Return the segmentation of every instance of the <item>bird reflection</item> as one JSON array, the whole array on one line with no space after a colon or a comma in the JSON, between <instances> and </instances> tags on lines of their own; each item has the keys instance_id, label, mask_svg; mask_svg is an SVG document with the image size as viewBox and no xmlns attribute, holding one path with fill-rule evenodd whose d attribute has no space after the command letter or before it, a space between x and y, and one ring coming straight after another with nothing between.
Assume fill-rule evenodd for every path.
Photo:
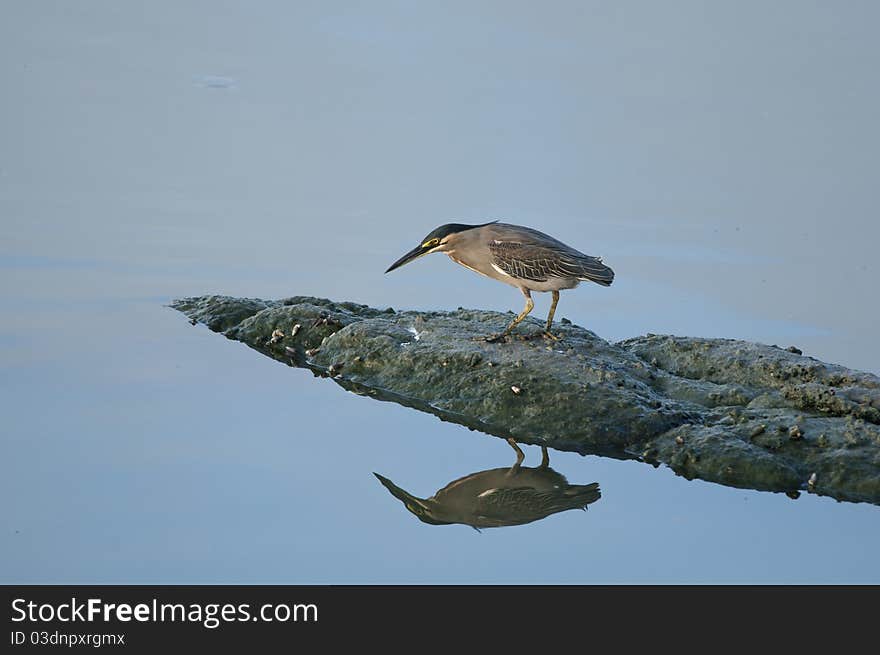
<instances>
[{"instance_id":1,"label":"bird reflection","mask_svg":"<svg viewBox=\"0 0 880 655\"><path fill-rule=\"evenodd\" d=\"M473 473L453 481L426 499L418 498L397 486L389 479L374 473L381 483L413 513L422 521L434 525L465 524L476 529L527 524L565 510L584 509L601 497L598 483L583 485L569 485L565 477L550 467L547 449L542 446L542 461L539 467L522 467L524 455L512 438L507 440L517 453L516 462L510 467L492 469Z\"/></svg>"}]
</instances>

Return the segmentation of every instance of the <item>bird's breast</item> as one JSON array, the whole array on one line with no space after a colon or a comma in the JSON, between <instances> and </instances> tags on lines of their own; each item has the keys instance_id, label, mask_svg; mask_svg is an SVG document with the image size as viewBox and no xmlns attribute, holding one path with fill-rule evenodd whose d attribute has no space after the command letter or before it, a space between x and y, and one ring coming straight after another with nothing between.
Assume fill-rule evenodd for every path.
<instances>
[{"instance_id":1,"label":"bird's breast","mask_svg":"<svg viewBox=\"0 0 880 655\"><path fill-rule=\"evenodd\" d=\"M475 268L470 264L455 253L455 251L450 251L446 253L453 261L462 266L474 272L484 275L487 275L479 270Z\"/></svg>"},{"instance_id":2,"label":"bird's breast","mask_svg":"<svg viewBox=\"0 0 880 655\"><path fill-rule=\"evenodd\" d=\"M470 262L463 258L454 251L449 251L445 253L456 263L472 271L481 275L517 286L517 285L510 276L499 271L493 267L485 271L477 268L478 264L475 262Z\"/></svg>"}]
</instances>

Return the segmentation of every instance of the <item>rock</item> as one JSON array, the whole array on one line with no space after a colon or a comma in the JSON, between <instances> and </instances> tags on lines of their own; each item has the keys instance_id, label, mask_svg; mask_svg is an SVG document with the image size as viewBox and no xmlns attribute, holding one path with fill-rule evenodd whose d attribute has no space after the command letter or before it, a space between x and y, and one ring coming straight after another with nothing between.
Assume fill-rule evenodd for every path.
<instances>
[{"instance_id":1,"label":"rock","mask_svg":"<svg viewBox=\"0 0 880 655\"><path fill-rule=\"evenodd\" d=\"M483 337L500 331L510 322L507 314L465 309L449 312L391 312L353 303L301 296L275 301L207 296L177 300L171 306L193 319L286 364L309 368L350 390L384 400L390 400L493 435L564 450L665 464L681 475L738 487L791 493L808 487L806 480L821 479L808 490L842 500L880 503L880 378L772 346L733 340L651 335L611 344L582 327L561 322L555 326L563 341L550 343L539 336L544 326L536 319L528 318L518 327L517 338L488 344ZM280 343L271 340L278 325L301 325Z\"/></svg>"}]
</instances>

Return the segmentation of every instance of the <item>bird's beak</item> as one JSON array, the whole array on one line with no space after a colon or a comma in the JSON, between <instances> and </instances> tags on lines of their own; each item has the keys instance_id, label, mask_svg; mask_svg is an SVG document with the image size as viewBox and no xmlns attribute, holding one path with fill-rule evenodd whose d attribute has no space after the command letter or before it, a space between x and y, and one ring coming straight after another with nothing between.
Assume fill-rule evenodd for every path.
<instances>
[{"instance_id":1,"label":"bird's beak","mask_svg":"<svg viewBox=\"0 0 880 655\"><path fill-rule=\"evenodd\" d=\"M424 247L423 245L420 245L415 248L403 256L390 266L385 272L386 273L390 272L402 266L407 263L416 259L426 254L431 251L431 248Z\"/></svg>"},{"instance_id":2,"label":"bird's beak","mask_svg":"<svg viewBox=\"0 0 880 655\"><path fill-rule=\"evenodd\" d=\"M398 487L390 480L379 474L374 472L374 474L381 483L389 490L392 495L402 501L411 512L416 513L413 508L419 508L425 511L428 509L423 500L416 497Z\"/></svg>"}]
</instances>

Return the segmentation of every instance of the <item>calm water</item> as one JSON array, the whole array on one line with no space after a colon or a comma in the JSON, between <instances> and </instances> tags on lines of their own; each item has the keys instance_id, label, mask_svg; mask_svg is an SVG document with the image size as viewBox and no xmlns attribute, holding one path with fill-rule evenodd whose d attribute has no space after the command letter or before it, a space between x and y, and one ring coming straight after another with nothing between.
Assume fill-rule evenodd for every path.
<instances>
[{"instance_id":1,"label":"calm water","mask_svg":"<svg viewBox=\"0 0 880 655\"><path fill-rule=\"evenodd\" d=\"M878 507L739 490L682 478L644 464L550 452L552 466L575 484L600 483L603 497L584 512L564 512L528 525L485 530L422 524L378 483L373 471L424 497L464 474L513 464L513 453L504 442L399 406L359 397L198 327L164 305L174 297L212 292L270 298L306 293L397 308L520 308L519 293L432 256L386 278L381 271L440 222L498 219L533 225L607 261L618 275L610 290L592 286L563 294L558 313L613 341L649 332L741 338L797 347L824 360L880 373L876 199L880 96L873 81L880 48L872 32L880 11L867 3L614 4L382 3L370 8L319 3L153 4L145 9L104 2L5 4L0 9L0 299L0 406L4 415L0 459L0 582L305 582L880 582L880 511ZM526 447L527 465L538 465L540 449ZM536 312L545 313L549 299L538 295Z\"/></svg>"}]
</instances>

